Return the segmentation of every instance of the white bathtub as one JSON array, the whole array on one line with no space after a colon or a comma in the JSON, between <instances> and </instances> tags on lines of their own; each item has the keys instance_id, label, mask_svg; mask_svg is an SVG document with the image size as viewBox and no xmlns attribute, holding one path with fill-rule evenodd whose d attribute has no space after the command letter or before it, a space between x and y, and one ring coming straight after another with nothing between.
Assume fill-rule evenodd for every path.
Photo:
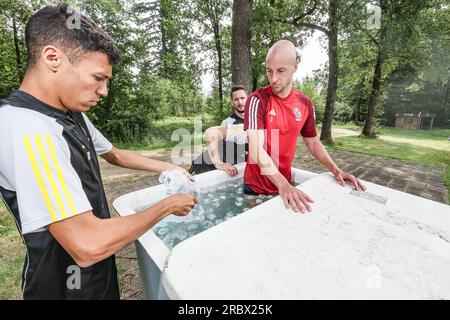
<instances>
[{"instance_id":1,"label":"white bathtub","mask_svg":"<svg viewBox=\"0 0 450 320\"><path fill-rule=\"evenodd\" d=\"M145 297L151 299L450 299L450 293L450 206L366 182L369 192L355 192L350 186L340 187L329 173L319 175L293 168L293 180L315 200L312 213L302 215L285 209L279 196L274 198L233 218L181 242L171 250L150 230L135 242ZM121 196L112 203L114 207L121 216L137 213L135 209L158 201L166 196L164 185L157 185ZM213 171L195 176L201 186L211 186L231 179L222 171ZM245 164L237 166L241 178Z\"/></svg>"}]
</instances>

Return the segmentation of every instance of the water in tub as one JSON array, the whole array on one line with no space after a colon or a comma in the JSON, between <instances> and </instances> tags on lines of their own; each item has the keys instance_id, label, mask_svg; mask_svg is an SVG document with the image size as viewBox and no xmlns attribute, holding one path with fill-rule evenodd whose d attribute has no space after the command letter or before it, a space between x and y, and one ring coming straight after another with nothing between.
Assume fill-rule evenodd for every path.
<instances>
[{"instance_id":1,"label":"water in tub","mask_svg":"<svg viewBox=\"0 0 450 320\"><path fill-rule=\"evenodd\" d=\"M152 231L171 249L180 242L227 220L249 209L247 201L244 201L243 186L243 179L240 178L221 183L214 186L201 189L194 182L190 181L180 171L166 171L161 174L160 178L160 182L166 185L168 194L173 194L179 192L185 192L196 196L199 202L187 216L181 217L171 215L162 220L153 227ZM271 196L259 196L253 198L254 204L258 205L271 198ZM145 209L148 207L137 208L137 212Z\"/></svg>"}]
</instances>

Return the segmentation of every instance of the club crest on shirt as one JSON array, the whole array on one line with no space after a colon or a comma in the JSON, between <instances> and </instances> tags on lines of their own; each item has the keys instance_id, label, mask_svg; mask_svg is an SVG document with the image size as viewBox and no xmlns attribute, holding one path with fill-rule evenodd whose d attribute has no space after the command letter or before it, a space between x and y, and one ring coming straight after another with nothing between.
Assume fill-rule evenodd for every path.
<instances>
[{"instance_id":1,"label":"club crest on shirt","mask_svg":"<svg viewBox=\"0 0 450 320\"><path fill-rule=\"evenodd\" d=\"M295 116L295 120L297 121L301 121L302 117L301 111L300 111L298 107L294 107L294 110L293 111Z\"/></svg>"}]
</instances>

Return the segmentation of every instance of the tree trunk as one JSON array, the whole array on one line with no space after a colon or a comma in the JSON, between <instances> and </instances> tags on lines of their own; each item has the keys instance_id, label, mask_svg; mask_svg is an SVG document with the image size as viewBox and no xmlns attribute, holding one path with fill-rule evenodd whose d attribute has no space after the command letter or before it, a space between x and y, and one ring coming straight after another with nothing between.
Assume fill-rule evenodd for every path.
<instances>
[{"instance_id":1,"label":"tree trunk","mask_svg":"<svg viewBox=\"0 0 450 320\"><path fill-rule=\"evenodd\" d=\"M243 85L248 93L252 92L253 86L251 64L251 36L252 14L252 4L253 0L233 0L233 7L232 30L232 54L231 58L232 78L232 84L237 85Z\"/></svg>"},{"instance_id":2,"label":"tree trunk","mask_svg":"<svg viewBox=\"0 0 450 320\"><path fill-rule=\"evenodd\" d=\"M161 76L165 78L169 77L169 69L167 63L167 58L166 56L168 52L167 39L166 37L165 22L164 22L167 17L167 15L166 10L164 6L165 4L161 2L160 4L159 11L159 22L161 37L161 48L160 55L161 67L160 72Z\"/></svg>"},{"instance_id":3,"label":"tree trunk","mask_svg":"<svg viewBox=\"0 0 450 320\"><path fill-rule=\"evenodd\" d=\"M361 120L361 107L363 100L363 93L364 89L365 77L363 77L360 82L358 90L359 90L359 96L356 109L355 116L355 123L358 124Z\"/></svg>"},{"instance_id":4,"label":"tree trunk","mask_svg":"<svg viewBox=\"0 0 450 320\"><path fill-rule=\"evenodd\" d=\"M384 60L383 53L384 47L384 43L385 29L383 21L384 15L386 11L386 0L380 0L381 15L380 20L380 33L377 48L377 53L375 67L373 76L372 85L364 127L362 131L361 135L367 137L373 137L373 121L375 114L375 110L378 100L380 92L381 84L382 71L382 67Z\"/></svg>"},{"instance_id":5,"label":"tree trunk","mask_svg":"<svg viewBox=\"0 0 450 320\"><path fill-rule=\"evenodd\" d=\"M336 97L338 74L339 69L338 66L338 23L337 10L339 6L339 1L329 0L329 21L328 44L329 67L328 84L326 104L321 133L320 140L324 142L333 143L331 132L334 108Z\"/></svg>"},{"instance_id":6,"label":"tree trunk","mask_svg":"<svg viewBox=\"0 0 450 320\"><path fill-rule=\"evenodd\" d=\"M373 120L378 99L381 85L382 65L383 62L381 48L379 47L377 54L376 63L373 77L371 93L370 95L367 113L366 115L364 127L362 132L362 136L371 137L373 136L372 128L373 126Z\"/></svg>"},{"instance_id":7,"label":"tree trunk","mask_svg":"<svg viewBox=\"0 0 450 320\"><path fill-rule=\"evenodd\" d=\"M252 91L250 92L253 92L257 90L258 88L258 76L255 74L253 74L253 80Z\"/></svg>"},{"instance_id":8,"label":"tree trunk","mask_svg":"<svg viewBox=\"0 0 450 320\"><path fill-rule=\"evenodd\" d=\"M223 116L223 71L222 52L222 48L220 36L220 28L219 23L216 19L213 23L214 27L214 31L215 43L218 61L218 68L217 72L218 80L218 89L220 104L220 112Z\"/></svg>"},{"instance_id":9,"label":"tree trunk","mask_svg":"<svg viewBox=\"0 0 450 320\"><path fill-rule=\"evenodd\" d=\"M360 113L362 98L360 97L358 101L358 102L355 114L355 124L358 124L360 121Z\"/></svg>"},{"instance_id":10,"label":"tree trunk","mask_svg":"<svg viewBox=\"0 0 450 320\"><path fill-rule=\"evenodd\" d=\"M23 76L22 75L22 67L21 54L19 45L19 41L17 33L17 29L16 20L14 15L14 13L12 17L13 27L13 33L15 49L16 56L16 60L17 72L19 83L23 82L22 81Z\"/></svg>"}]
</instances>

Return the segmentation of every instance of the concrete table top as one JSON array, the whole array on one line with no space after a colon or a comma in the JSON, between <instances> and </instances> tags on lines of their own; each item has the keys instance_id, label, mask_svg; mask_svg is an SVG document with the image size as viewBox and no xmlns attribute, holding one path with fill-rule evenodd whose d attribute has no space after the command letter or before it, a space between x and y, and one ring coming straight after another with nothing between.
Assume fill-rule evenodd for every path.
<instances>
[{"instance_id":1,"label":"concrete table top","mask_svg":"<svg viewBox=\"0 0 450 320\"><path fill-rule=\"evenodd\" d=\"M170 298L177 299L450 299L450 206L366 182L367 192L357 192L349 185L341 187L329 173L324 173L298 186L315 200L312 213L300 214L284 208L281 198L277 197L212 228L182 242L173 248L166 262L162 277L162 283Z\"/></svg>"}]
</instances>

